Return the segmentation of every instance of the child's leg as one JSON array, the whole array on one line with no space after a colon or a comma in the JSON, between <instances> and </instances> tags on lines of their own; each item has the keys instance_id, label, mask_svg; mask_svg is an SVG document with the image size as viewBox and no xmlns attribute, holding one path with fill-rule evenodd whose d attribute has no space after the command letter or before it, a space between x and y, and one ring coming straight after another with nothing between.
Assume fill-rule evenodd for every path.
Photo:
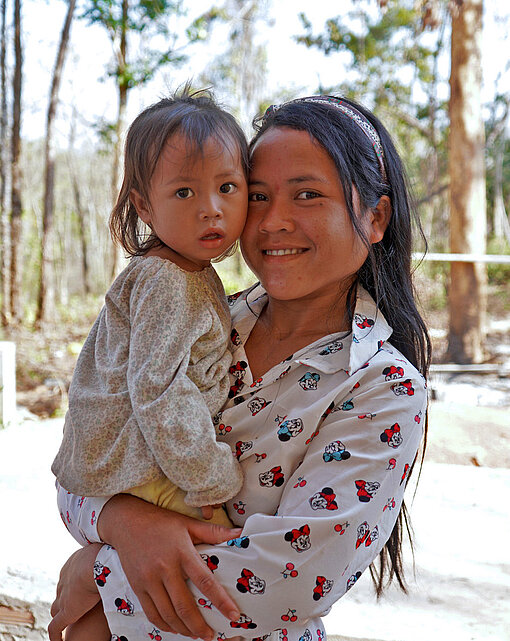
<instances>
[{"instance_id":1,"label":"child's leg","mask_svg":"<svg viewBox=\"0 0 510 641\"><path fill-rule=\"evenodd\" d=\"M90 610L76 622L66 628L64 637L65 641L110 641L111 635L103 609L101 600L95 607Z\"/></svg>"}]
</instances>

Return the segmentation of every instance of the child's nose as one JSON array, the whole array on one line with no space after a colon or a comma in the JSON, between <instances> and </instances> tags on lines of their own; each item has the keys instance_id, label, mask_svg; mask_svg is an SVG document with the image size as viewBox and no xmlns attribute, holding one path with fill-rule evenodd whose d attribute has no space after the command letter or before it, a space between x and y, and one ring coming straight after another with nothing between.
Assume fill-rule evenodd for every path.
<instances>
[{"instance_id":1,"label":"child's nose","mask_svg":"<svg viewBox=\"0 0 510 641\"><path fill-rule=\"evenodd\" d=\"M200 206L199 214L202 219L209 219L220 218L222 215L221 200L217 197L213 196L203 200Z\"/></svg>"}]
</instances>

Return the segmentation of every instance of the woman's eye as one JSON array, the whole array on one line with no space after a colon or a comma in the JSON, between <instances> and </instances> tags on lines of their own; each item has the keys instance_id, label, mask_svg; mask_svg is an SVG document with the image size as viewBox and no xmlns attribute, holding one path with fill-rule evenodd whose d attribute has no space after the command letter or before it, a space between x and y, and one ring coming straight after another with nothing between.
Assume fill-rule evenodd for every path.
<instances>
[{"instance_id":1,"label":"woman's eye","mask_svg":"<svg viewBox=\"0 0 510 641\"><path fill-rule=\"evenodd\" d=\"M304 191L300 193L299 193L297 197L297 199L301 199L305 200L312 199L320 197L320 194L316 192L312 191Z\"/></svg>"},{"instance_id":2,"label":"woman's eye","mask_svg":"<svg viewBox=\"0 0 510 641\"><path fill-rule=\"evenodd\" d=\"M182 188L178 190L177 189L176 194L177 198L181 199L185 199L190 198L193 194L192 190L189 188Z\"/></svg>"},{"instance_id":3,"label":"woman's eye","mask_svg":"<svg viewBox=\"0 0 510 641\"><path fill-rule=\"evenodd\" d=\"M236 185L233 183L226 183L220 186L220 192L226 194L233 193L236 189Z\"/></svg>"},{"instance_id":4,"label":"woman's eye","mask_svg":"<svg viewBox=\"0 0 510 641\"><path fill-rule=\"evenodd\" d=\"M267 200L266 196L265 195L261 193L253 192L248 195L248 198L249 202L258 202Z\"/></svg>"}]
</instances>

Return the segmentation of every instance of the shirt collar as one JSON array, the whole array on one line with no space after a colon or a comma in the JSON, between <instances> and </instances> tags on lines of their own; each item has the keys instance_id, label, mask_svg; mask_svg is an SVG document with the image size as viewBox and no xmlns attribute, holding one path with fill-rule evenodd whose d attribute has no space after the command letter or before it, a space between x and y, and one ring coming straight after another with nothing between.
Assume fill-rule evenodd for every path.
<instances>
[{"instance_id":1,"label":"shirt collar","mask_svg":"<svg viewBox=\"0 0 510 641\"><path fill-rule=\"evenodd\" d=\"M381 348L384 342L391 336L392 330L368 292L362 287L358 285L354 316L350 334L346 336L344 331L320 338L296 355L296 360L327 374L332 374L342 369L347 371L351 375L365 366L368 362ZM259 283L251 288L229 299L234 325L239 335L240 341L244 344L267 301L267 294ZM346 367L347 363L346 353L349 349L348 371Z\"/></svg>"}]
</instances>

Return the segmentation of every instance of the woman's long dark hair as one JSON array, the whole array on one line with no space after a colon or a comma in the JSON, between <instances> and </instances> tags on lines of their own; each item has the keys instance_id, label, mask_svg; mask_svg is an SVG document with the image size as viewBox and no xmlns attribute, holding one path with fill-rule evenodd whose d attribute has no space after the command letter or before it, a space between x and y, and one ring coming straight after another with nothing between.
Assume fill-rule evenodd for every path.
<instances>
[{"instance_id":1,"label":"woman's long dark hair","mask_svg":"<svg viewBox=\"0 0 510 641\"><path fill-rule=\"evenodd\" d=\"M411 256L413 224L424 239L419 219L410 199L404 167L388 132L372 113L360 105L342 97L342 102L353 107L363 115L376 130L383 148L384 173L372 142L359 124L327 101L337 97L326 97L322 100L310 101L297 99L267 111L265 115L255 120L254 125L257 132L251 143L251 149L260 137L270 128L285 127L308 132L330 156L337 168L350 217L354 227L366 245L369 253L348 292L347 309L352 316L358 283L362 285L369 293L393 330L390 341L423 375L427 376L431 355L431 345L425 324L416 306L412 278ZM380 553L378 569L372 563L370 570L378 597L382 594L384 587L396 578L400 587L406 592L402 556L402 538L405 525L412 545L412 535L406 506L402 502L402 507L391 535ZM363 231L353 205L353 186L359 195L361 214L376 206L383 195L390 197L392 211L391 218L382 240L371 246ZM425 420L424 447L426 446L427 424Z\"/></svg>"}]
</instances>

